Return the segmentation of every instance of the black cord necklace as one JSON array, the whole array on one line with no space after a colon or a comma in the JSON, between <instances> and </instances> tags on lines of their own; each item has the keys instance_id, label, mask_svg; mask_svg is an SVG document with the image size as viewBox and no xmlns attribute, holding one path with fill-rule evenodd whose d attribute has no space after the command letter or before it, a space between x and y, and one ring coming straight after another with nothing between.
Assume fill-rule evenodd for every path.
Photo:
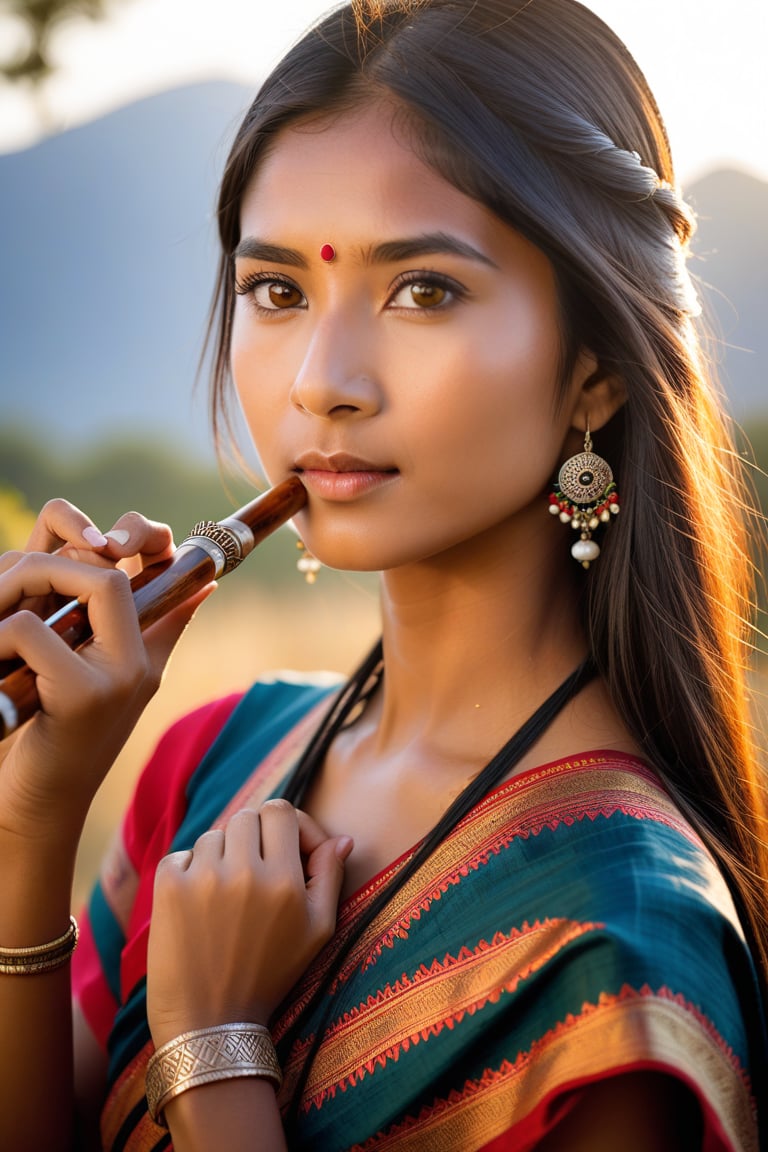
<instances>
[{"instance_id":1,"label":"black cord necklace","mask_svg":"<svg viewBox=\"0 0 768 1152\"><path fill-rule=\"evenodd\" d=\"M422 842L419 851L429 842L431 851L440 842L434 835L446 822L447 828L442 834L441 839L490 791L514 769L566 705L588 683L596 676L597 670L590 656L545 700L480 772L462 791L453 803L446 811L436 827Z\"/></svg>"},{"instance_id":2,"label":"black cord necklace","mask_svg":"<svg viewBox=\"0 0 768 1152\"><path fill-rule=\"evenodd\" d=\"M309 1012L325 994L352 947L391 899L424 863L444 839L486 794L510 773L563 709L598 673L591 655L547 698L462 791L388 884L380 890L361 914L354 933L343 942L324 977L304 1010ZM314 738L295 770L284 794L296 805L305 793L315 769L320 766L333 739L360 701L381 663L381 647L379 643L331 707ZM292 1131L298 1116L301 1097L312 1062L323 1035L322 1019L315 1029L315 1037L305 1060L286 1118L286 1133ZM303 1011L281 1042L290 1045L298 1032L304 1015ZM329 1002L326 1014L333 1006Z\"/></svg>"}]
</instances>

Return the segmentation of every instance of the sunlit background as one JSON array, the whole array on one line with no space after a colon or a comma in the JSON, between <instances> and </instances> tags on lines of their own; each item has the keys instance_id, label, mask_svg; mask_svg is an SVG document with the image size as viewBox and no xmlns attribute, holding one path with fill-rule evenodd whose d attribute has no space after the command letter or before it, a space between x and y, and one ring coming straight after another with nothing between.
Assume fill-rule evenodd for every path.
<instances>
[{"instance_id":1,"label":"sunlit background","mask_svg":"<svg viewBox=\"0 0 768 1152\"><path fill-rule=\"evenodd\" d=\"M103 20L70 19L58 30L50 50L55 70L45 86L37 109L21 89L0 88L0 148L7 149L31 143L39 133L41 110L55 129L66 128L157 91L206 79L228 79L254 86L305 28L332 6L319 0L284 0L280 3L237 0L191 3L187 0L108 0ZM768 179L768 125L766 121L766 55L768 51L768 6L761 0L734 0L726 4L705 0L595 0L589 6L622 36L648 77L668 123L682 178L687 182L714 168L735 165ZM0 11L5 13L0 30L0 49L5 57L13 44L23 45L24 35L9 14L16 6L13 0L3 0Z\"/></svg>"},{"instance_id":2,"label":"sunlit background","mask_svg":"<svg viewBox=\"0 0 768 1152\"><path fill-rule=\"evenodd\" d=\"M103 530L129 505L172 523L178 539L200 518L220 517L252 492L248 483L227 491L217 473L203 394L194 384L215 257L211 213L217 179L234 129L260 80L304 29L329 7L318 0L194 0L60 0L62 14L36 57L27 14L56 8L55 0L0 0L0 192L0 548L20 545L36 509L50 494L63 494L87 509ZM681 182L701 216L695 263L720 340L718 355L729 403L748 431L764 468L768 457L768 325L768 136L766 86L768 7L764 0L595 0L590 6L622 36L648 77L667 122ZM308 589L294 570L294 539L281 531L206 604L175 656L169 675L94 806L78 875L81 893L145 754L167 722L206 697L244 686L264 669L280 666L350 670L376 634L376 590L371 580L325 573Z\"/></svg>"}]
</instances>

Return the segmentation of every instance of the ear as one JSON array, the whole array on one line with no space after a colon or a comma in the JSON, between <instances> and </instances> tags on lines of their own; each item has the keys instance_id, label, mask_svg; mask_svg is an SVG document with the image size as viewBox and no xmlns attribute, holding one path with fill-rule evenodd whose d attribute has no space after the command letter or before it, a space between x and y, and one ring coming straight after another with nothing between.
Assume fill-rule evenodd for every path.
<instances>
[{"instance_id":1,"label":"ear","mask_svg":"<svg viewBox=\"0 0 768 1152\"><path fill-rule=\"evenodd\" d=\"M626 400L626 390L623 380L603 369L591 353L585 350L580 354L574 378L574 391L571 413L571 427L585 434L588 425L591 432L599 430L614 416Z\"/></svg>"}]
</instances>

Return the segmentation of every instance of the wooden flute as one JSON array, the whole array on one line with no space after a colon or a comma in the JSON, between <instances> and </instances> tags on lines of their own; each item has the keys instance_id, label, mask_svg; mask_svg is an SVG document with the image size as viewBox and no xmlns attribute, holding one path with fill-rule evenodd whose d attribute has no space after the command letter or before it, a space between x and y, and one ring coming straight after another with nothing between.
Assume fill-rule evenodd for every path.
<instances>
[{"instance_id":1,"label":"wooden flute","mask_svg":"<svg viewBox=\"0 0 768 1152\"><path fill-rule=\"evenodd\" d=\"M299 511L306 504L307 492L298 476L291 476L220 522L206 521L197 524L169 558L148 566L130 581L140 629L145 629L212 581L235 569L254 547ZM0 739L4 738L32 716L40 707L35 672L19 660L18 665L0 681ZM73 649L78 649L93 639L86 608L75 599L65 604L44 622Z\"/></svg>"}]
</instances>

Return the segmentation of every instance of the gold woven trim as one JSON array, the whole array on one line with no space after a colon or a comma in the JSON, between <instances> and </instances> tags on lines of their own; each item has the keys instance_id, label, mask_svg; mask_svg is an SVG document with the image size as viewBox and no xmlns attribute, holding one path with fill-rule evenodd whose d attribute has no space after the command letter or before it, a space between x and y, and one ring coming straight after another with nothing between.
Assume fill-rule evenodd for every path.
<instances>
[{"instance_id":1,"label":"gold woven trim","mask_svg":"<svg viewBox=\"0 0 768 1152\"><path fill-rule=\"evenodd\" d=\"M313 1061L303 1097L318 1105L339 1086L351 1087L372 1067L384 1067L388 1062L398 1060L404 1051L444 1029L458 1024L468 1012L473 1014L505 992L511 993L542 968L567 944L602 927L594 923L580 923L563 919L526 924L509 935L499 933L488 942L481 940L475 949L462 948L456 957L446 956L442 962L435 961L386 986L353 1008L327 1033ZM299 1062L295 1054L285 1069L286 1085L296 1078Z\"/></svg>"},{"instance_id":2,"label":"gold woven trim","mask_svg":"<svg viewBox=\"0 0 768 1152\"><path fill-rule=\"evenodd\" d=\"M653 994L627 991L619 997L602 997L597 1005L585 1005L581 1015L569 1017L513 1062L505 1061L499 1069L488 1069L479 1080L467 1081L460 1093L435 1101L431 1107L376 1136L375 1152L436 1152L456 1148L479 1148L507 1133L514 1144L514 1127L558 1094L636 1067L654 1068L687 1081L708 1104L716 1125L721 1125L727 1147L746 1152L759 1152L756 1119L747 1084L734 1066L731 1054L694 1014L676 1000Z\"/></svg>"}]
</instances>

